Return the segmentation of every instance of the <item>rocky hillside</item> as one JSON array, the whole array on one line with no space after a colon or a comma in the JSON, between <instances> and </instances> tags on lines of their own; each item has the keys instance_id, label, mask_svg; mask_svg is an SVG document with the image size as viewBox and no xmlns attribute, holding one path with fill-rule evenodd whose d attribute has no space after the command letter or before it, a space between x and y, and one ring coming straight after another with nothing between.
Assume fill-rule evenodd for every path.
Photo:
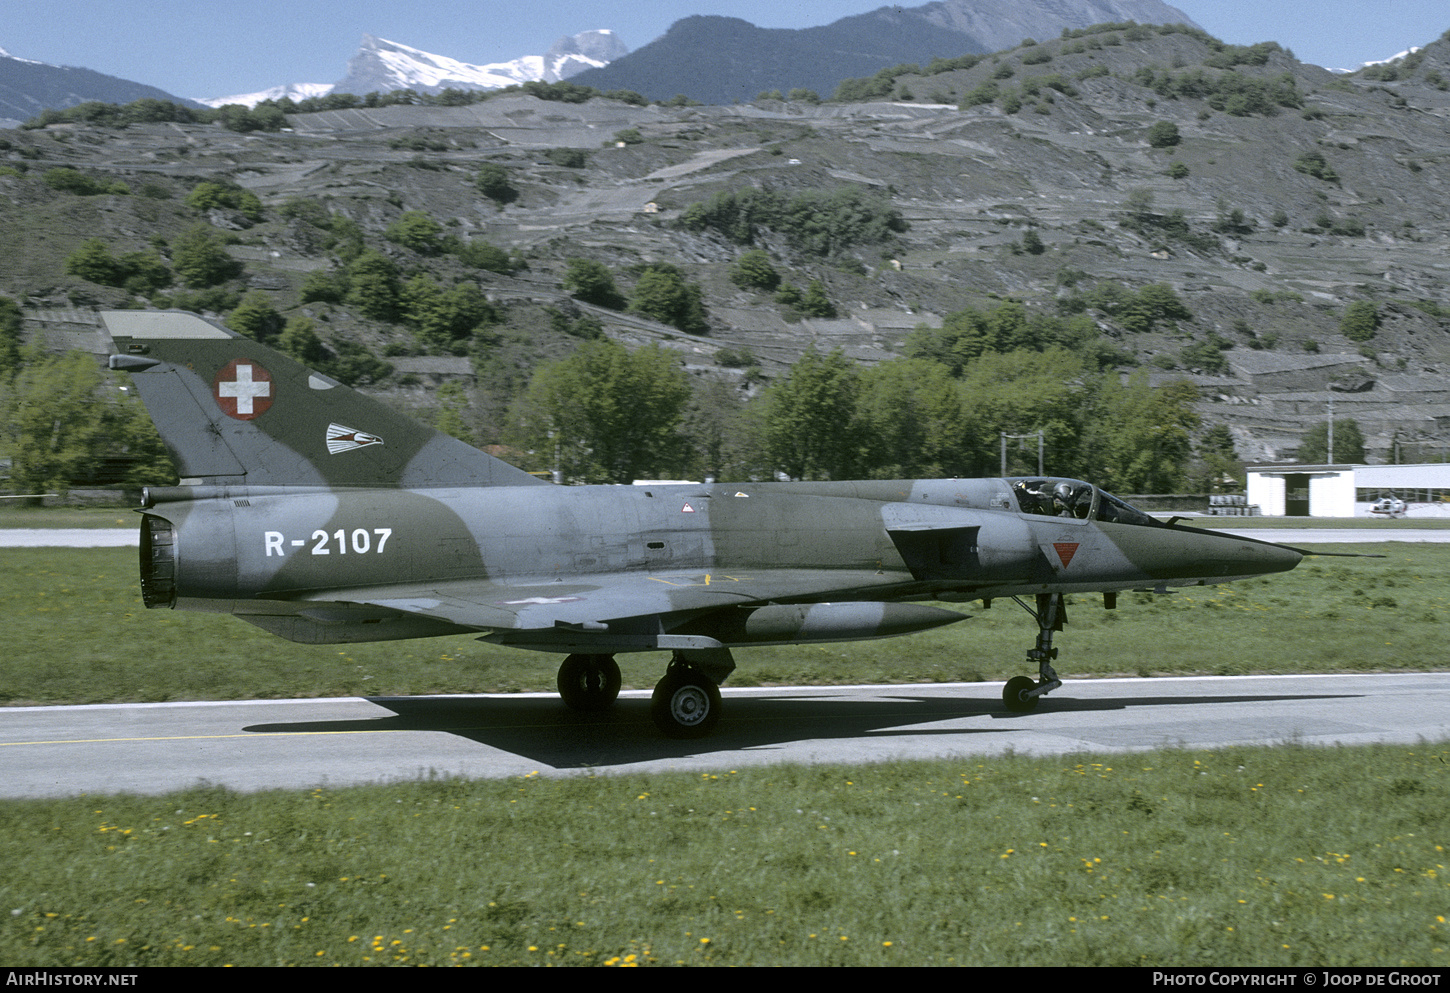
<instances>
[{"instance_id":1,"label":"rocky hillside","mask_svg":"<svg viewBox=\"0 0 1450 993\"><path fill-rule=\"evenodd\" d=\"M602 90L629 89L661 101L680 95L705 103L724 104L752 100L757 94L773 90L805 89L829 97L844 78L871 75L887 67L914 62L924 64L939 56L992 52L1031 38L1053 38L1068 30L1106 22L1195 25L1184 12L1159 0L941 0L916 7L890 5L823 25L800 29L763 29L736 17L694 16L675 22L664 36L602 68L583 71L574 81Z\"/></svg>"},{"instance_id":2,"label":"rocky hillside","mask_svg":"<svg viewBox=\"0 0 1450 993\"><path fill-rule=\"evenodd\" d=\"M361 375L400 402L429 407L437 383L463 383L476 438L496 437L499 412L540 359L561 355L595 327L628 343L663 341L696 370L759 383L814 345L873 363L897 355L915 326L939 326L953 312L1021 300L1032 314L1090 316L1112 361L1198 382L1205 425L1229 424L1243 460L1283 457L1333 397L1336 415L1359 419L1375 459L1437 460L1450 450L1450 127L1450 40L1433 41L1411 64L1367 78L1334 76L1271 44L1235 49L1195 31L1100 30L861 81L858 103L762 102L725 107L647 106L597 98L578 104L513 93L465 107L361 107L289 117L289 132L238 134L210 124L57 125L0 139L0 291L23 302L29 331L58 346L91 343L88 309L143 304L135 290L149 290L152 304L234 308L245 292L260 292L281 316L310 315L335 356L367 350L393 367ZM478 285L493 304L496 321L469 339L434 338L330 282L361 249L387 257L404 283L423 273L435 287ZM691 334L639 315L573 300L563 286L573 259L602 263L627 295L649 263L670 263L701 289L706 326ZM174 273L185 232L223 233L236 269L213 288L108 285L67 272L66 260L93 238L118 259L151 256ZM741 190L781 204L808 193L893 210L905 224L861 225L826 246L778 223L732 229L719 218ZM801 288L818 281L837 317L802 317L802 305L731 280L736 261L749 249L765 250L783 277ZM1136 321L1122 301L1155 284L1170 287L1186 313L1169 320ZM237 195L197 197L200 183L218 183ZM72 169L92 185L52 179L55 169Z\"/></svg>"}]
</instances>

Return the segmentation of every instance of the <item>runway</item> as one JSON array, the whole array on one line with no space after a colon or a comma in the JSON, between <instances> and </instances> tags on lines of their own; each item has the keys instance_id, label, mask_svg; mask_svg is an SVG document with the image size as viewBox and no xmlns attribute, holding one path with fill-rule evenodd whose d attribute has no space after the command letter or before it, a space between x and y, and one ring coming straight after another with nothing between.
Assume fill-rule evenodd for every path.
<instances>
[{"instance_id":1,"label":"runway","mask_svg":"<svg viewBox=\"0 0 1450 993\"><path fill-rule=\"evenodd\" d=\"M725 714L714 736L698 743L661 738L648 719L648 691L626 692L608 715L579 715L566 710L554 694L480 695L0 708L0 798L49 797L112 793L161 794L207 782L241 791L354 785L440 776L480 778L678 770L724 770L782 762L859 764L897 759L977 759L1007 753L1047 755L1296 742L1313 745L1436 742L1450 739L1450 673L1069 680L1032 714L1008 714L996 683L810 688L724 689Z\"/></svg>"}]
</instances>

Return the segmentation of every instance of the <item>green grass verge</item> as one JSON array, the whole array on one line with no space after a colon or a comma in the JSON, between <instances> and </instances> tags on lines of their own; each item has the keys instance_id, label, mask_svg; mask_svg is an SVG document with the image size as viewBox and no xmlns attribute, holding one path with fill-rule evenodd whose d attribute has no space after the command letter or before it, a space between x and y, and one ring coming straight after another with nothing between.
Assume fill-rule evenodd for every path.
<instances>
[{"instance_id":1,"label":"green grass verge","mask_svg":"<svg viewBox=\"0 0 1450 993\"><path fill-rule=\"evenodd\" d=\"M49 529L56 528L79 529L139 529L139 517L131 509L115 507L87 508L55 507L36 507L24 506L17 502L0 500L0 529Z\"/></svg>"},{"instance_id":2,"label":"green grass verge","mask_svg":"<svg viewBox=\"0 0 1450 993\"><path fill-rule=\"evenodd\" d=\"M1400 518L1396 519L1350 518L1200 517L1184 520L1188 526L1234 530L1278 529L1315 530L1358 529L1391 530L1450 530L1450 518ZM1168 515L1158 512L1157 517L1166 519Z\"/></svg>"},{"instance_id":3,"label":"green grass verge","mask_svg":"<svg viewBox=\"0 0 1450 993\"><path fill-rule=\"evenodd\" d=\"M448 780L371 787L249 794L204 787L160 798L94 797L0 803L0 960L12 965L720 964L725 965L1450 965L1450 829L1445 818L1450 746L1319 748L1288 746L1094 756L888 763L863 767L776 767L704 774L671 773L469 782Z\"/></svg>"},{"instance_id":4,"label":"green grass verge","mask_svg":"<svg viewBox=\"0 0 1450 993\"><path fill-rule=\"evenodd\" d=\"M0 703L72 703L553 690L559 657L486 645L466 636L357 645L311 646L288 643L231 617L141 607L135 549L2 549L0 555L0 609L3 614ZM1291 573L1163 596L1126 593L1115 611L1104 611L1097 597L1072 597L1058 670L1067 675L1219 674L1436 670L1446 668L1443 642L1450 619L1450 546L1429 544L1323 546L1388 555L1384 558L1309 559ZM1010 601L959 606L971 621L896 640L739 650L731 686L1000 680L1026 671L1025 654L1036 634L1032 619ZM649 688L662 674L664 657L652 653L620 656L627 688Z\"/></svg>"}]
</instances>

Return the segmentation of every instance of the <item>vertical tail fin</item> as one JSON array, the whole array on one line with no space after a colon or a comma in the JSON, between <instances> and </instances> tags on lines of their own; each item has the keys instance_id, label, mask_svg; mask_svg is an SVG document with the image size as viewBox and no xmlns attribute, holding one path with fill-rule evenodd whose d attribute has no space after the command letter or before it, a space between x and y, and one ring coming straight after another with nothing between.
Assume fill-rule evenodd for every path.
<instances>
[{"instance_id":1,"label":"vertical tail fin","mask_svg":"<svg viewBox=\"0 0 1450 993\"><path fill-rule=\"evenodd\" d=\"M543 481L449 436L418 423L270 348L186 311L110 311L100 315L119 352L111 357L111 367L133 372L137 389L162 437L175 456L183 478L222 484L274 486L497 486L538 484Z\"/></svg>"}]
</instances>

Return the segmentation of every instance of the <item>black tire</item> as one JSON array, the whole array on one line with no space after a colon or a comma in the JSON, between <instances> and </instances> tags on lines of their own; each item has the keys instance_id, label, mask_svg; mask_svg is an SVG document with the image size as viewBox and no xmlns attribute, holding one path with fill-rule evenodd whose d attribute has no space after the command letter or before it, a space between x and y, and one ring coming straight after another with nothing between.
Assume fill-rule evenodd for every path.
<instances>
[{"instance_id":1,"label":"black tire","mask_svg":"<svg viewBox=\"0 0 1450 993\"><path fill-rule=\"evenodd\" d=\"M558 690L565 705L573 710L581 712L599 712L607 709L615 702L622 684L621 671L612 655L573 654L567 657L560 666L557 679Z\"/></svg>"},{"instance_id":2,"label":"black tire","mask_svg":"<svg viewBox=\"0 0 1450 993\"><path fill-rule=\"evenodd\" d=\"M1037 686L1036 681L1026 676L1018 676L1012 678L1005 684L1002 697L1004 704L1009 711L1021 713L1031 712L1036 709L1038 702L1038 697L1028 697L1023 695Z\"/></svg>"},{"instance_id":3,"label":"black tire","mask_svg":"<svg viewBox=\"0 0 1450 993\"><path fill-rule=\"evenodd\" d=\"M657 683L651 699L651 716L658 729L666 736L679 739L701 738L709 734L719 720L722 708L719 690L715 683L702 674L691 670L669 672Z\"/></svg>"}]
</instances>

